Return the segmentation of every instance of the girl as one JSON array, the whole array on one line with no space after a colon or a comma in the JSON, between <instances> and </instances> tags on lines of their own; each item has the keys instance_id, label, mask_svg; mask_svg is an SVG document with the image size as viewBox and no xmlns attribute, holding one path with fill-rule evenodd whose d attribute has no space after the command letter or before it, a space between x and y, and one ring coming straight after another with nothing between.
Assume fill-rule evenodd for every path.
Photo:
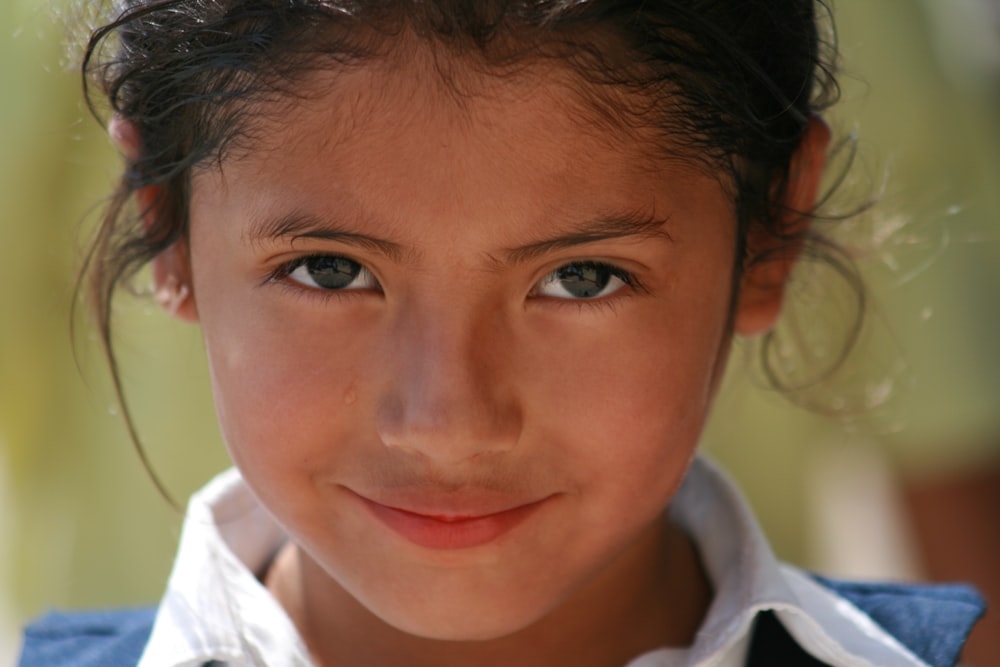
<instances>
[{"instance_id":1,"label":"girl","mask_svg":"<svg viewBox=\"0 0 1000 667\"><path fill-rule=\"evenodd\" d=\"M734 335L769 337L793 263L803 252L837 261L810 225L830 134L817 114L833 99L834 83L813 0L131 0L90 41L84 70L111 105L110 133L126 155L126 169L94 245L89 265L94 305L110 357L111 301L116 286L150 261L161 305L202 328L222 433L235 465L191 501L173 576L156 611L49 617L28 629L22 665L659 665L952 665L981 605L968 589L854 585L818 579L777 563L734 488L695 453Z\"/></svg>"}]
</instances>

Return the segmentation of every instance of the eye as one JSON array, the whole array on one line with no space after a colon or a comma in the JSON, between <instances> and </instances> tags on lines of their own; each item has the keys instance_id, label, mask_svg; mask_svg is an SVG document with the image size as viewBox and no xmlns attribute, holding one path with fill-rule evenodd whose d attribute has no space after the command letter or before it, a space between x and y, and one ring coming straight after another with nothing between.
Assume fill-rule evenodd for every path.
<instances>
[{"instance_id":1,"label":"eye","mask_svg":"<svg viewBox=\"0 0 1000 667\"><path fill-rule=\"evenodd\" d=\"M563 299L595 299L613 294L627 285L632 285L634 280L630 273L617 267L600 262L587 261L568 264L559 268L546 276L539 282L534 291L535 296Z\"/></svg>"},{"instance_id":2,"label":"eye","mask_svg":"<svg viewBox=\"0 0 1000 667\"><path fill-rule=\"evenodd\" d=\"M324 290L353 290L376 289L380 287L377 281L370 271L359 263L345 257L334 255L314 255L300 258L284 266L280 272L288 279L307 287Z\"/></svg>"}]
</instances>

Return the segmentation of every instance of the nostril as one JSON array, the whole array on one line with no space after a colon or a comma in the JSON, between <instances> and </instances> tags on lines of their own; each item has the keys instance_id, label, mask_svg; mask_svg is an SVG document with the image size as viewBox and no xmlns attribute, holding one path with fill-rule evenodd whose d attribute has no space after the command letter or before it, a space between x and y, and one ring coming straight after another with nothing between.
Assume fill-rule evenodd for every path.
<instances>
[{"instance_id":1,"label":"nostril","mask_svg":"<svg viewBox=\"0 0 1000 667\"><path fill-rule=\"evenodd\" d=\"M389 397L378 406L376 413L376 429L381 441L388 447L396 447L401 439L402 409L402 402L396 397Z\"/></svg>"}]
</instances>

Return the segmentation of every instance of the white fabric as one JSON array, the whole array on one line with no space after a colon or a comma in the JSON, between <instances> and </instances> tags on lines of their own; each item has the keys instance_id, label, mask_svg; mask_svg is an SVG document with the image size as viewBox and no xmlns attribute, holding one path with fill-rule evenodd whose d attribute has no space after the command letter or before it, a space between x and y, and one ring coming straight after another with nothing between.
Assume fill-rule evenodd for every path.
<instances>
[{"instance_id":1,"label":"white fabric","mask_svg":"<svg viewBox=\"0 0 1000 667\"><path fill-rule=\"evenodd\" d=\"M745 661L753 618L760 610L772 609L797 642L818 659L838 667L928 667L852 605L797 570L777 562L748 508L730 481L712 465L698 458L671 504L670 518L691 535L699 549L716 594L697 637L689 650L659 649L635 658L626 667L741 667ZM192 498L185 522L177 560L139 667L193 667L215 659L231 667L296 667L312 665L301 639L286 613L257 579L287 538L281 528L259 504L234 469L222 474Z\"/></svg>"}]
</instances>

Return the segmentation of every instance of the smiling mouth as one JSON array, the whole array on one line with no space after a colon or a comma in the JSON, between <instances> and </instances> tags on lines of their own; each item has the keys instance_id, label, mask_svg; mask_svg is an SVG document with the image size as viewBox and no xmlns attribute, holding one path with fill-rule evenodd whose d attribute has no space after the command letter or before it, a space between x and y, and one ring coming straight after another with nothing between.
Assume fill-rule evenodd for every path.
<instances>
[{"instance_id":1,"label":"smiling mouth","mask_svg":"<svg viewBox=\"0 0 1000 667\"><path fill-rule=\"evenodd\" d=\"M552 497L495 512L475 513L425 514L382 504L359 495L354 494L374 517L381 523L406 540L420 547L438 550L452 550L472 548L489 544L498 540L532 515Z\"/></svg>"}]
</instances>

